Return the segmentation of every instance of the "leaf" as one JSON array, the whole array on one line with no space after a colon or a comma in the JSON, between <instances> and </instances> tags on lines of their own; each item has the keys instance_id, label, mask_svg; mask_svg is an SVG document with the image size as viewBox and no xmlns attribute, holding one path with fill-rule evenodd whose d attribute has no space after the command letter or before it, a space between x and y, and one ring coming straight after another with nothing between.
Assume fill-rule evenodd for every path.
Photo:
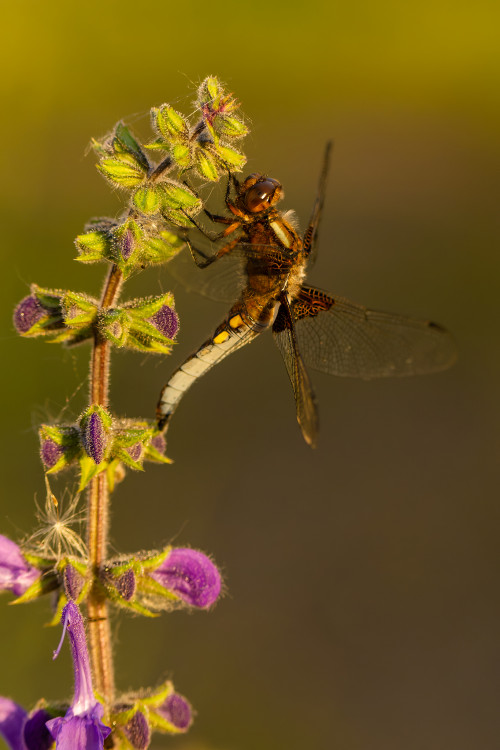
<instances>
[{"instance_id":1,"label":"leaf","mask_svg":"<svg viewBox=\"0 0 500 750\"><path fill-rule=\"evenodd\" d=\"M196 151L195 159L196 167L201 176L206 179L214 182L217 181L219 176L216 162L212 155L208 152L198 148Z\"/></svg>"},{"instance_id":2,"label":"leaf","mask_svg":"<svg viewBox=\"0 0 500 750\"><path fill-rule=\"evenodd\" d=\"M136 157L146 172L149 170L150 164L140 145L131 132L130 129L121 122L119 122L115 128L115 136L122 145L132 154Z\"/></svg>"},{"instance_id":3,"label":"leaf","mask_svg":"<svg viewBox=\"0 0 500 750\"><path fill-rule=\"evenodd\" d=\"M135 160L127 160L111 158L105 158L96 167L106 178L115 183L124 187L136 187L142 183L146 175Z\"/></svg>"},{"instance_id":4,"label":"leaf","mask_svg":"<svg viewBox=\"0 0 500 750\"><path fill-rule=\"evenodd\" d=\"M142 187L136 191L133 197L133 202L136 208L142 213L146 215L153 215L158 212L161 204L160 197L161 197L157 188L147 187Z\"/></svg>"}]
</instances>

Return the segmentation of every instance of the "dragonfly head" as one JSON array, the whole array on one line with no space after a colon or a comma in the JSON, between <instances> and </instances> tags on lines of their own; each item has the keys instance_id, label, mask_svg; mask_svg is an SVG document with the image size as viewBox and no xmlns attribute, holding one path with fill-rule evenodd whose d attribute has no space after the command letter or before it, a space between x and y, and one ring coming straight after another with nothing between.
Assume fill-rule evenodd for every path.
<instances>
[{"instance_id":1,"label":"dragonfly head","mask_svg":"<svg viewBox=\"0 0 500 750\"><path fill-rule=\"evenodd\" d=\"M252 214L257 214L266 211L277 203L283 196L283 192L281 184L275 179L254 173L247 177L240 187L239 196L239 202L241 207L246 211Z\"/></svg>"}]
</instances>

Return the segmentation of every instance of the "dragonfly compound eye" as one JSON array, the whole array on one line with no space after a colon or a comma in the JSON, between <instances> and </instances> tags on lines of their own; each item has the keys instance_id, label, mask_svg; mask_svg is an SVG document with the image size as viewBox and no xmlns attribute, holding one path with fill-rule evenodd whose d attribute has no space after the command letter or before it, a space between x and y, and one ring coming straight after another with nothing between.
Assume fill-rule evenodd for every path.
<instances>
[{"instance_id":1,"label":"dragonfly compound eye","mask_svg":"<svg viewBox=\"0 0 500 750\"><path fill-rule=\"evenodd\" d=\"M258 213L266 210L275 204L281 196L281 185L277 180L270 178L263 178L256 183L247 191L244 199L247 210L253 213Z\"/></svg>"}]
</instances>

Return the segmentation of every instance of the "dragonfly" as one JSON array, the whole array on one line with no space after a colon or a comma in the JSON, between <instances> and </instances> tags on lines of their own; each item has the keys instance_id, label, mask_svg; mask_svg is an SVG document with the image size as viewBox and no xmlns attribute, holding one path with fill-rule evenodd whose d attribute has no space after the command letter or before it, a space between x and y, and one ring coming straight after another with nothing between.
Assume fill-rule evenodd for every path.
<instances>
[{"instance_id":1,"label":"dragonfly","mask_svg":"<svg viewBox=\"0 0 500 750\"><path fill-rule=\"evenodd\" d=\"M199 291L219 299L229 298L233 303L228 313L210 338L176 370L161 392L156 411L158 427L165 432L183 395L198 379L231 353L251 342L263 332L270 329L284 362L294 392L297 420L307 445L316 448L318 433L318 413L316 400L306 366L333 375L367 379L392 376L408 376L439 371L448 368L457 357L453 337L441 326L433 322L369 309L306 284L306 268L314 261L332 147L331 141L326 146L317 193L309 223L303 237L298 234L291 212L282 213L275 207L284 194L279 180L254 172L240 183L233 174L229 174L225 198L226 214L218 215L204 209L208 220L225 228L215 236L206 235L221 246L209 255L188 239L188 261L201 279ZM207 234L203 228L195 224L202 233Z\"/></svg>"}]
</instances>

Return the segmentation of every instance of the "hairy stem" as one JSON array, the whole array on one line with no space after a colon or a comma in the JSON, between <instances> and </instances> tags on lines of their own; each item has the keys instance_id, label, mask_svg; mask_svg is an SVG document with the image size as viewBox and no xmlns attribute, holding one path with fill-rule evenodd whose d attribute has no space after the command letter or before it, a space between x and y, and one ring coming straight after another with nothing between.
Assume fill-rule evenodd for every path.
<instances>
[{"instance_id":1,"label":"hairy stem","mask_svg":"<svg viewBox=\"0 0 500 750\"><path fill-rule=\"evenodd\" d=\"M100 594L97 587L92 586L87 602L90 649L96 690L105 700L108 705L112 703L114 695L114 674L107 602ZM102 472L91 481L88 493L88 521L87 526L89 562L95 580L99 568L106 558L108 532L109 498L108 482L106 472ZM109 382L110 343L95 329L90 378L90 404L98 404L107 409L108 404ZM101 309L106 309L117 303L123 280L122 274L117 266L111 266L106 280L101 299Z\"/></svg>"}]
</instances>

